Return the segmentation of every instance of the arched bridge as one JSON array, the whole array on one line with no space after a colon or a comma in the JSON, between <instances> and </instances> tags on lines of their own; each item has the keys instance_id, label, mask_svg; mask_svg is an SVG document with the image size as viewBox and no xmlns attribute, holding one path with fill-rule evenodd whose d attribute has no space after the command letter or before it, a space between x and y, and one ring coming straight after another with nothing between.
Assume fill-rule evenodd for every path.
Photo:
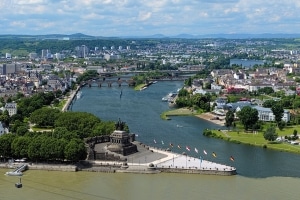
<instances>
[{"instance_id":1,"label":"arched bridge","mask_svg":"<svg viewBox=\"0 0 300 200\"><path fill-rule=\"evenodd\" d=\"M86 81L82 84L87 85L90 87L105 87L120 86L118 87L125 86L134 86L135 84L135 82L131 79L111 78L113 79L104 78L102 79L98 79Z\"/></svg>"}]
</instances>

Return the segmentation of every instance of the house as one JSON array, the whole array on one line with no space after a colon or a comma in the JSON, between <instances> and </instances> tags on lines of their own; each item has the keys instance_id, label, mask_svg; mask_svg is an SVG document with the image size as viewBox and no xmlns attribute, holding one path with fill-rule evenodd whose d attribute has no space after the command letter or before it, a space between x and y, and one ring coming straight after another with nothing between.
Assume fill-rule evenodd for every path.
<instances>
[{"instance_id":1,"label":"house","mask_svg":"<svg viewBox=\"0 0 300 200\"><path fill-rule=\"evenodd\" d=\"M217 106L217 108L223 108L226 104L228 102L228 98L226 97L218 97L215 101L215 102Z\"/></svg>"},{"instance_id":2,"label":"house","mask_svg":"<svg viewBox=\"0 0 300 200\"><path fill-rule=\"evenodd\" d=\"M230 110L237 112L241 111L242 109L243 108L247 106L251 106L251 103L248 101L240 101L233 103L229 103L225 105L225 109L226 107L229 111Z\"/></svg>"},{"instance_id":3,"label":"house","mask_svg":"<svg viewBox=\"0 0 300 200\"><path fill-rule=\"evenodd\" d=\"M0 136L4 134L9 132L8 129L3 126L2 122L0 122Z\"/></svg>"},{"instance_id":4,"label":"house","mask_svg":"<svg viewBox=\"0 0 300 200\"><path fill-rule=\"evenodd\" d=\"M17 113L17 103L13 103L15 102L11 103L6 103L4 109L5 110L7 110L9 114L9 116L11 116Z\"/></svg>"},{"instance_id":5,"label":"house","mask_svg":"<svg viewBox=\"0 0 300 200\"><path fill-rule=\"evenodd\" d=\"M258 112L258 114L259 120L264 121L275 121L275 116L272 111L271 108L266 108L259 106L255 106L252 108L255 108ZM290 113L289 111L285 109L284 112L282 119L282 121L288 122L289 120L290 122Z\"/></svg>"}]
</instances>

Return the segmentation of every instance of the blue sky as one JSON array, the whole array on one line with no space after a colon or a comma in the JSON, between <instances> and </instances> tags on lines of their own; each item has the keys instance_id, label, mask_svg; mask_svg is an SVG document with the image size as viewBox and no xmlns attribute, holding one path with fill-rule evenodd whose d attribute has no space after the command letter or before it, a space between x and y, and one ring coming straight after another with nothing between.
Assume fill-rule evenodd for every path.
<instances>
[{"instance_id":1,"label":"blue sky","mask_svg":"<svg viewBox=\"0 0 300 200\"><path fill-rule=\"evenodd\" d=\"M0 0L0 34L51 34L55 33L64 34L82 33L95 36L147 36L155 34L162 34L170 36L181 34L203 35L204 34L220 34L247 33L251 34L270 33L300 33L300 0L289 0L285 1L281 0Z\"/></svg>"}]
</instances>

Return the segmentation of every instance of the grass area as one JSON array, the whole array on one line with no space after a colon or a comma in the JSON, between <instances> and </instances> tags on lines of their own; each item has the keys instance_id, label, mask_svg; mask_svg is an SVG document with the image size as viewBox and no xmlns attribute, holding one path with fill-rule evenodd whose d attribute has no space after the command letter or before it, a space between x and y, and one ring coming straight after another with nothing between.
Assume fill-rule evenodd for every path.
<instances>
[{"instance_id":1,"label":"grass area","mask_svg":"<svg viewBox=\"0 0 300 200\"><path fill-rule=\"evenodd\" d=\"M54 128L42 128L36 127L32 127L31 129L36 132L50 131L54 130L52 129Z\"/></svg>"},{"instance_id":2,"label":"grass area","mask_svg":"<svg viewBox=\"0 0 300 200\"><path fill-rule=\"evenodd\" d=\"M164 112L160 115L162 119L168 120L169 119L168 116L186 116L199 114L201 114L197 112L187 108L178 108L180 109L169 110Z\"/></svg>"},{"instance_id":3,"label":"grass area","mask_svg":"<svg viewBox=\"0 0 300 200\"><path fill-rule=\"evenodd\" d=\"M60 101L57 107L59 110L62 110L64 106L67 102L67 99L64 99Z\"/></svg>"},{"instance_id":4,"label":"grass area","mask_svg":"<svg viewBox=\"0 0 300 200\"><path fill-rule=\"evenodd\" d=\"M142 88L146 86L146 84L140 84L136 86L135 85L134 90L138 91L142 89Z\"/></svg>"},{"instance_id":5,"label":"grass area","mask_svg":"<svg viewBox=\"0 0 300 200\"><path fill-rule=\"evenodd\" d=\"M246 144L275 150L300 154L300 145L293 145L285 142L279 143L275 142L271 142L264 139L263 134L263 132L251 133L246 132L242 131L224 130L212 130L212 131L215 135L214 137L226 140L232 142L240 144ZM300 130L300 126L298 127L299 126L296 127L289 127L284 130L280 131L281 130L277 130L277 132L279 136L292 135L293 129Z\"/></svg>"}]
</instances>

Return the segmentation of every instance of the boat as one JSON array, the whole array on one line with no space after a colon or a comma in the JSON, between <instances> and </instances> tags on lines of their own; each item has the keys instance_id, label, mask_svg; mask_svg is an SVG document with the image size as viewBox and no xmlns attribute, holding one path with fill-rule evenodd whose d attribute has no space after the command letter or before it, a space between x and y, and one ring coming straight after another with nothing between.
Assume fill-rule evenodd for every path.
<instances>
[{"instance_id":1,"label":"boat","mask_svg":"<svg viewBox=\"0 0 300 200\"><path fill-rule=\"evenodd\" d=\"M163 101L168 102L166 101L171 102L172 102L175 97L176 97L178 93L170 92L167 96L163 97L162 100Z\"/></svg>"},{"instance_id":2,"label":"boat","mask_svg":"<svg viewBox=\"0 0 300 200\"><path fill-rule=\"evenodd\" d=\"M80 91L78 91L76 95L76 98L79 99L81 98L82 92Z\"/></svg>"},{"instance_id":3,"label":"boat","mask_svg":"<svg viewBox=\"0 0 300 200\"><path fill-rule=\"evenodd\" d=\"M155 84L159 81L153 81L153 84Z\"/></svg>"},{"instance_id":4,"label":"boat","mask_svg":"<svg viewBox=\"0 0 300 200\"><path fill-rule=\"evenodd\" d=\"M145 86L141 88L140 91L147 89L147 87Z\"/></svg>"},{"instance_id":5,"label":"boat","mask_svg":"<svg viewBox=\"0 0 300 200\"><path fill-rule=\"evenodd\" d=\"M24 174L20 171L12 171L10 172L6 172L5 175L14 176L21 176Z\"/></svg>"}]
</instances>

